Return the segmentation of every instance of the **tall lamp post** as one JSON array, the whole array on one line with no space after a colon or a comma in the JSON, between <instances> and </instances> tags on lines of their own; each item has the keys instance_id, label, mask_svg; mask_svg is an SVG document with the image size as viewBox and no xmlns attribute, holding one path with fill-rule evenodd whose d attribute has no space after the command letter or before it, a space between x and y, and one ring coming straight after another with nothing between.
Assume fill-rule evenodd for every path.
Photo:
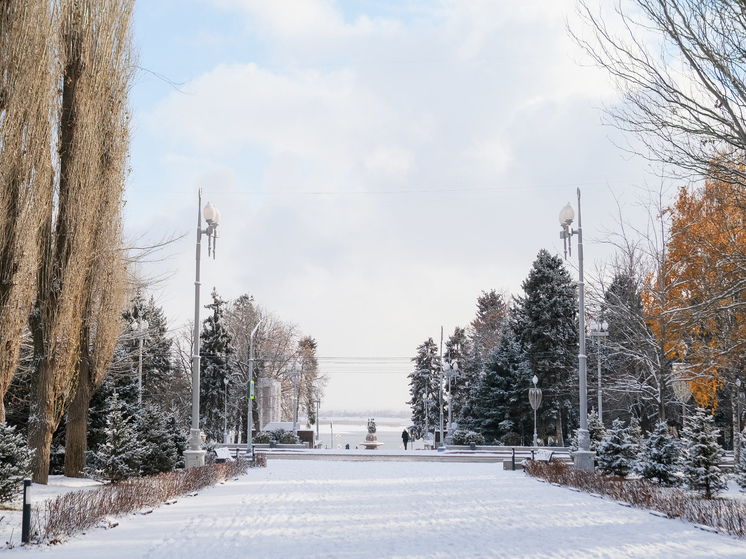
<instances>
[{"instance_id":1,"label":"tall lamp post","mask_svg":"<svg viewBox=\"0 0 746 559\"><path fill-rule=\"evenodd\" d=\"M600 422L603 426L603 411L602 403L603 399L602 382L601 355L601 343L604 337L608 337L608 329L609 325L606 321L600 322L593 321L589 325L590 331L589 335L596 340L597 348L598 396L598 414Z\"/></svg>"},{"instance_id":2,"label":"tall lamp post","mask_svg":"<svg viewBox=\"0 0 746 559\"><path fill-rule=\"evenodd\" d=\"M445 364L445 372L448 383L448 424L448 437L450 442L452 435L452 401L451 382L452 378L457 378L459 374L458 363L455 361L450 361Z\"/></svg>"},{"instance_id":3,"label":"tall lamp post","mask_svg":"<svg viewBox=\"0 0 746 559\"><path fill-rule=\"evenodd\" d=\"M583 260L582 225L580 206L581 189L577 188L578 206L578 225L577 230L573 230L572 225L575 215L575 210L569 202L560 212L559 219L562 229L559 237L564 240L565 256L567 258L568 246L571 254L571 240L573 235L578 235L578 278L579 332L579 403L580 427L577 432L578 436L578 450L575 454L575 467L582 470L589 471L594 471L594 453L590 451L590 442L587 417L587 380L585 342L585 316Z\"/></svg>"},{"instance_id":4,"label":"tall lamp post","mask_svg":"<svg viewBox=\"0 0 746 559\"><path fill-rule=\"evenodd\" d=\"M228 437L227 422L227 408L228 390L229 380L227 376L223 380L225 388L224 393L224 443L229 443Z\"/></svg>"},{"instance_id":5,"label":"tall lamp post","mask_svg":"<svg viewBox=\"0 0 746 559\"><path fill-rule=\"evenodd\" d=\"M253 425L253 411L254 389L253 371L254 359L254 337L264 321L261 317L259 321L250 334L249 356L249 371L247 385L248 412L247 413L247 456L253 457L253 435L252 431Z\"/></svg>"},{"instance_id":6,"label":"tall lamp post","mask_svg":"<svg viewBox=\"0 0 746 559\"><path fill-rule=\"evenodd\" d=\"M297 389L298 381L301 375L301 370L298 362L295 362L293 369L289 372L289 376L293 379L294 388L293 401L293 434L297 436L297 420L298 404Z\"/></svg>"},{"instance_id":7,"label":"tall lamp post","mask_svg":"<svg viewBox=\"0 0 746 559\"><path fill-rule=\"evenodd\" d=\"M444 427L443 404L443 371L444 367L443 354L443 328L441 325L440 355L440 362L438 382L439 382L439 402L440 420L439 424L440 430L438 451L445 451L444 438Z\"/></svg>"},{"instance_id":8,"label":"tall lamp post","mask_svg":"<svg viewBox=\"0 0 746 559\"><path fill-rule=\"evenodd\" d=\"M534 374L532 381L534 385L533 388L529 388L529 402L534 412L534 423L533 446L538 447L537 420L537 410L541 403L542 399L542 390L537 387L538 377Z\"/></svg>"},{"instance_id":9,"label":"tall lamp post","mask_svg":"<svg viewBox=\"0 0 746 559\"><path fill-rule=\"evenodd\" d=\"M143 344L144 340L147 336L149 325L148 321L143 319L139 321L133 321L130 326L133 331L139 339L139 348L138 371L138 406L142 407L142 374L143 352Z\"/></svg>"},{"instance_id":10,"label":"tall lamp post","mask_svg":"<svg viewBox=\"0 0 746 559\"><path fill-rule=\"evenodd\" d=\"M192 368L192 417L189 441L189 449L184 452L186 469L204 466L206 451L201 449L201 433L199 423L200 386L200 272L201 250L201 238L204 233L208 239L208 256L212 253L214 259L216 241L219 236L217 230L220 220L220 212L209 201L201 214L200 210L202 197L202 190L200 188L198 198L198 212L196 250L195 301L194 314ZM203 214L208 227L203 230L201 220Z\"/></svg>"}]
</instances>

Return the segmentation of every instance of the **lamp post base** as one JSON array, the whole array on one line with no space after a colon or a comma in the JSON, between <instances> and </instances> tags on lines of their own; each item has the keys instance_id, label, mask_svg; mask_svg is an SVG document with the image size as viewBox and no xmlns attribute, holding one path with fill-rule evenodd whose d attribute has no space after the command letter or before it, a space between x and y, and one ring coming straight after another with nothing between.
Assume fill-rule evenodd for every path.
<instances>
[{"instance_id":1,"label":"lamp post base","mask_svg":"<svg viewBox=\"0 0 746 559\"><path fill-rule=\"evenodd\" d=\"M205 461L206 451L202 450L184 450L185 469L190 469L203 466L205 465Z\"/></svg>"},{"instance_id":2,"label":"lamp post base","mask_svg":"<svg viewBox=\"0 0 746 559\"><path fill-rule=\"evenodd\" d=\"M184 451L185 469L189 469L204 466L205 462L206 451L201 449L202 438L200 429L190 429L189 446L189 450Z\"/></svg>"},{"instance_id":3,"label":"lamp post base","mask_svg":"<svg viewBox=\"0 0 746 559\"><path fill-rule=\"evenodd\" d=\"M595 457L595 453L590 451L583 450L579 450L574 453L574 464L577 469L591 472L595 470L595 465L594 461Z\"/></svg>"}]
</instances>

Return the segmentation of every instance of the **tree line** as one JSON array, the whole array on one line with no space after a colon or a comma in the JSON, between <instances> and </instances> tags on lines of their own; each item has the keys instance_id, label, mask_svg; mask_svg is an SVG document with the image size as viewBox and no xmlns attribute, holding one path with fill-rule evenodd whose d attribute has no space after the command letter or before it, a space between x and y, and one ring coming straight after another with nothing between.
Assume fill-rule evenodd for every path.
<instances>
[{"instance_id":1,"label":"tree line","mask_svg":"<svg viewBox=\"0 0 746 559\"><path fill-rule=\"evenodd\" d=\"M576 3L580 23L569 28L570 36L611 79L621 101L602 107L605 121L630 135L626 150L647 160L665 181L678 187L670 200L662 188L642 201L650 210L647 223L626 223L622 212L604 240L615 248L615 255L599 269L590 283L587 319L609 324L605 345L588 343L589 386L594 386L598 359L603 368L604 423L635 418L651 433L661 421L675 434L682 429L688 405L708 409L723 430L722 443L739 449L744 359L745 250L744 231L746 168L746 84L743 61L746 50L746 16L741 3L731 0L622 0L609 7L585 0ZM478 301L478 314L461 345L462 361L461 396L456 390L450 403L461 425L477 428L496 440L526 440L532 419L526 392L535 373L548 398L538 413L543 440L562 444L577 421L576 375L571 372L577 365L577 302L561 262L542 250L522 287L524 293L509 300L502 329L494 329L495 348L485 357L475 330L485 295ZM440 388L419 379L435 353L425 344L418 349L411 387L414 427L424 426L422 411ZM430 377L438 379L441 364L430 365Z\"/></svg>"},{"instance_id":2,"label":"tree line","mask_svg":"<svg viewBox=\"0 0 746 559\"><path fill-rule=\"evenodd\" d=\"M133 0L0 0L0 421L18 427L32 449L31 468L33 481L46 484L50 469L79 477L101 441L106 402L115 392L124 418L144 413L146 406L158 404L164 414L178 408L176 423L182 429L191 383L186 362L191 350L183 338L169 336L162 311L137 293L138 281L132 269L138 253L125 243L122 222L127 177L131 116L128 97L138 67L132 36ZM239 326L251 324L260 311L248 295L228 305L214 293L203 341L214 353L202 355L206 394L201 412L211 440L221 440L226 419L237 432L248 412L247 403L239 404L239 384L246 379L247 335ZM274 376L287 386L283 368L296 357L303 362L302 408L309 408L324 384L315 367L315 340L301 337L295 328L266 313L264 326L258 337L257 376ZM134 355L138 353L140 341L130 329L130 322L148 319L150 326L143 356L144 393L141 406L131 410ZM227 415L214 392L228 378L232 405ZM64 456L64 467L54 463Z\"/></svg>"}]
</instances>

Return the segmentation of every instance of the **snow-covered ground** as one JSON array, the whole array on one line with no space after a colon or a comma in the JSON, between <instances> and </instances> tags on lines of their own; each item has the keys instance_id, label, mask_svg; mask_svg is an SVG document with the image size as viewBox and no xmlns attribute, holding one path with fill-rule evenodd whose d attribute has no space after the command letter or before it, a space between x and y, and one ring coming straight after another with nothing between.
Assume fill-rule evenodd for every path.
<instances>
[{"instance_id":1,"label":"snow-covered ground","mask_svg":"<svg viewBox=\"0 0 746 559\"><path fill-rule=\"evenodd\" d=\"M499 465L479 463L296 461L271 459L267 468L253 469L239 479L201 491L196 497L182 497L173 506L164 506L147 515L133 515L120 519L118 528L92 530L61 545L18 548L4 553L76 559L243 557L262 558L343 558L488 557L701 558L746 557L746 542L730 536L702 531L689 523L656 517L647 512L540 482L519 472L503 471Z\"/></svg>"}]
</instances>

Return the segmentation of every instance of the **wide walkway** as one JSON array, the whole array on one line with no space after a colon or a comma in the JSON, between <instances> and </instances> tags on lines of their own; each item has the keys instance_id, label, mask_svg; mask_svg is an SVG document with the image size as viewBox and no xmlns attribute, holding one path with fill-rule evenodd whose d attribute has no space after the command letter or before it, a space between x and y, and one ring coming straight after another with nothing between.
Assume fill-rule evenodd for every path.
<instances>
[{"instance_id":1,"label":"wide walkway","mask_svg":"<svg viewBox=\"0 0 746 559\"><path fill-rule=\"evenodd\" d=\"M645 511L551 485L488 463L310 461L271 460L267 468L252 469L247 475L160 508L150 514L125 517L112 529L94 529L65 544L33 550L16 549L6 553L76 559L245 557L258 558L422 558L426 557L587 558L705 558L746 557L746 542L726 535L705 532L685 522L656 517Z\"/></svg>"}]
</instances>

